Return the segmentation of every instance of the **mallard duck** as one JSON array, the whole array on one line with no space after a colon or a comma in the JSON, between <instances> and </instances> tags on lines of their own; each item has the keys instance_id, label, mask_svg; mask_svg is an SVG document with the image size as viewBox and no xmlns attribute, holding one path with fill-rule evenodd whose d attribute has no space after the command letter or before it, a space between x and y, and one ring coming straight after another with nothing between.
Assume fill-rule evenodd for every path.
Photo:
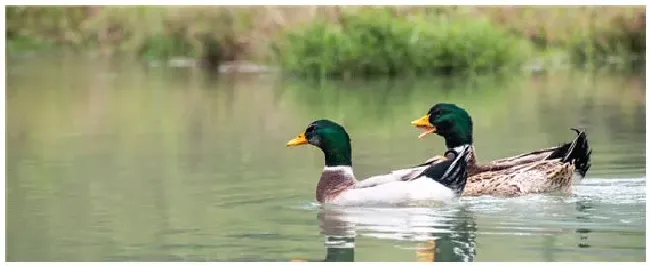
<instances>
[{"instance_id":1,"label":"mallard duck","mask_svg":"<svg viewBox=\"0 0 650 266\"><path fill-rule=\"evenodd\" d=\"M426 169L415 174L410 170L393 172L383 176L376 177L377 180L389 179L394 180L397 175L400 179L394 182L379 184L367 184L359 187L352 168L351 147L350 139L345 129L337 123L327 120L318 120L309 124L305 131L287 143L288 147L309 144L320 148L324 155L325 165L316 189L316 199L319 203L338 205L397 205L434 201L445 202L455 199L461 194L465 186L467 175L467 158L469 146L457 146L445 153L445 158L434 165L430 165Z\"/></svg>"},{"instance_id":2,"label":"mallard duck","mask_svg":"<svg viewBox=\"0 0 650 266\"><path fill-rule=\"evenodd\" d=\"M489 162L484 164L477 164L473 142L473 126L471 117L464 109L454 104L440 103L431 107L427 114L412 122L414 126L424 129L419 138L434 133L444 138L446 146L450 149L461 146L469 146L468 165L468 180L462 196L490 195L513 196L533 193L566 192L571 188L573 183L584 178L591 165L590 157L592 151L588 144L586 133L576 129L572 129L577 133L577 137L571 142L556 146ZM434 165L445 158L441 156L435 156L414 169Z\"/></svg>"}]
</instances>

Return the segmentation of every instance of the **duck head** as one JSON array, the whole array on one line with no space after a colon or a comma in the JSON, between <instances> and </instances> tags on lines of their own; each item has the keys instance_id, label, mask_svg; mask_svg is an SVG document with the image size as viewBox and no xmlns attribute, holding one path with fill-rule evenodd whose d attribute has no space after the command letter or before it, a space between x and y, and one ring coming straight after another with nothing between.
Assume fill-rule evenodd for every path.
<instances>
[{"instance_id":1,"label":"duck head","mask_svg":"<svg viewBox=\"0 0 650 266\"><path fill-rule=\"evenodd\" d=\"M435 133L445 139L445 143L448 148L452 148L464 145L473 145L473 125L471 117L464 109L456 105L447 103L440 103L431 107L427 114L411 122L411 124L425 131L418 136L421 138L432 133Z\"/></svg>"},{"instance_id":2,"label":"duck head","mask_svg":"<svg viewBox=\"0 0 650 266\"><path fill-rule=\"evenodd\" d=\"M325 157L325 162L326 166L351 166L351 148L350 139L344 128L338 124L329 120L318 120L309 124L303 133L292 139L287 144L288 147L298 146L308 144L315 146L321 149Z\"/></svg>"}]
</instances>

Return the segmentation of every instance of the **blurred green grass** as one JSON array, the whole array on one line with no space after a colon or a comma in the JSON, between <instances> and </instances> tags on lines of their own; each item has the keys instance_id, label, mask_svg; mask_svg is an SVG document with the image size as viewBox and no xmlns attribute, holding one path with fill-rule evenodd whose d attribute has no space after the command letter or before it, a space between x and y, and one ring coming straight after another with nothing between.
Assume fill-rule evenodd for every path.
<instances>
[{"instance_id":1,"label":"blurred green grass","mask_svg":"<svg viewBox=\"0 0 650 266\"><path fill-rule=\"evenodd\" d=\"M7 50L9 54L36 51L61 50L110 56L125 55L146 60L161 60L177 57L200 59L207 64L216 65L224 61L243 60L283 65L289 71L317 76L328 75L362 74L367 75L441 73L459 71L476 72L497 70L507 66L518 65L524 60L536 57L545 58L560 55L579 65L624 64L645 59L645 7L473 7L469 6L417 7L315 7L309 6L287 7L262 6L254 7L60 7L56 6L42 7L8 6L6 10Z\"/></svg>"}]
</instances>

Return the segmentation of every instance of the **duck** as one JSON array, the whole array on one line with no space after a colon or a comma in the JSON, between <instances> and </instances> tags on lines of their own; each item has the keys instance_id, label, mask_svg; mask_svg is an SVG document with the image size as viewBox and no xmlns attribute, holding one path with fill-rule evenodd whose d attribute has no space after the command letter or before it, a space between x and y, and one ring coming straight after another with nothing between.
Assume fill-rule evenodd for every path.
<instances>
[{"instance_id":1,"label":"duck","mask_svg":"<svg viewBox=\"0 0 650 266\"><path fill-rule=\"evenodd\" d=\"M454 104L448 103L439 103L432 106L425 115L411 122L412 125L424 131L417 137L422 138L433 133L445 139L445 147L450 149L461 146L468 147L467 165L468 177L462 196L479 196L483 195L504 196L517 196L529 194L561 192L569 192L573 184L580 182L585 177L591 165L591 158L592 150L589 145L586 132L582 130L571 128L577 135L573 140L562 144L483 163L478 163L473 143L473 125L472 118L465 109ZM444 156L437 155L411 169L414 170L433 165L445 159Z\"/></svg>"},{"instance_id":2,"label":"duck","mask_svg":"<svg viewBox=\"0 0 650 266\"><path fill-rule=\"evenodd\" d=\"M421 171L414 171L410 169L396 170L380 176L373 177L376 182L372 183L365 182L363 186L355 177L352 166L352 150L350 137L341 124L325 119L312 121L304 131L294 138L288 141L287 147L294 147L308 144L319 148L324 156L324 166L318 183L316 187L316 201L324 205L353 206L381 206L385 205L410 206L422 204L443 203L454 201L463 193L467 178L467 158L469 151L469 146L457 146L444 153L445 158ZM384 182L384 180L392 180L395 182Z\"/></svg>"}]
</instances>

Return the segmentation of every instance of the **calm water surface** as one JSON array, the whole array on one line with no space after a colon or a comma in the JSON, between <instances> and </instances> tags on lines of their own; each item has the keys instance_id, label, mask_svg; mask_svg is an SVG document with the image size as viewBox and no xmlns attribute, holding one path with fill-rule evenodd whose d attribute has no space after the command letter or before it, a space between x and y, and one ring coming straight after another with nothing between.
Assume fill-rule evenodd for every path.
<instances>
[{"instance_id":1,"label":"calm water surface","mask_svg":"<svg viewBox=\"0 0 650 266\"><path fill-rule=\"evenodd\" d=\"M154 68L128 63L53 58L49 59L9 59L7 68L6 203L6 260L14 261L253 261L321 260L342 261L645 261L645 158L645 75L568 72L529 77L490 77L387 81L322 82L318 84L282 79L274 75L209 75L198 69ZM322 154L314 147L285 148L286 141L299 133L313 120L326 118L342 122L352 137L354 170L359 179L412 165L444 150L443 140L434 137L418 140L419 131L408 124L438 102L452 102L466 107L475 121L475 144L480 160L490 160L557 144L574 137L568 127L586 127L594 150L589 177L573 189L572 195L535 195L509 199L490 197L463 198L457 203L435 208L373 208L323 209L315 203L314 192L323 164Z\"/></svg>"}]
</instances>

